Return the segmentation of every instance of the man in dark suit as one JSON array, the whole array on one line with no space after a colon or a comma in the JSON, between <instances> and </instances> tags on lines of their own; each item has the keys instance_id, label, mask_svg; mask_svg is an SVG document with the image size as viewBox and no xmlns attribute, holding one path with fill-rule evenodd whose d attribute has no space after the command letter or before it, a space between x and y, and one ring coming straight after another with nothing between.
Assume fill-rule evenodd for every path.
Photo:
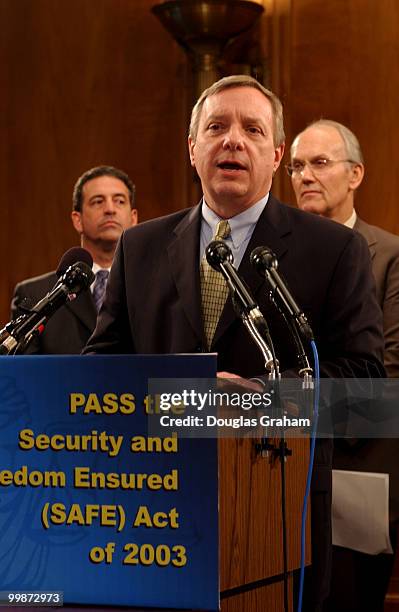
<instances>
[{"instance_id":1,"label":"man in dark suit","mask_svg":"<svg viewBox=\"0 0 399 612\"><path fill-rule=\"evenodd\" d=\"M93 331L99 306L105 290L105 284L112 262L117 242L123 230L137 223L137 211L134 205L134 186L129 177L122 171L109 166L98 166L84 173L76 182L73 193L73 201L72 222L81 239L81 246L90 252L93 258L93 271L97 276L91 291L86 291L57 311L49 321L39 339L29 346L28 353L55 354L79 354ZM23 312L23 306L31 307L53 288L57 280L55 272L51 272L41 276L23 281L16 286L12 303L12 317L15 318Z\"/></svg>"},{"instance_id":2,"label":"man in dark suit","mask_svg":"<svg viewBox=\"0 0 399 612\"><path fill-rule=\"evenodd\" d=\"M354 196L363 179L364 173L363 157L357 137L345 126L332 120L319 120L309 126L295 138L291 148L291 163L288 167L299 208L321 215L354 229L364 236L368 244L377 291L377 298L383 312L383 323L385 344L384 361L388 377L399 377L399 237L368 224L358 217L354 207ZM385 595L393 565L393 556L387 554L371 555L343 548L333 547L333 560L332 592L327 610L354 611L383 611ZM382 440L374 439L349 443L343 440L337 441L334 457L334 468L348 470L389 473L390 507L391 528L399 520L399 439ZM392 543L396 547L396 528Z\"/></svg>"},{"instance_id":3,"label":"man in dark suit","mask_svg":"<svg viewBox=\"0 0 399 612\"><path fill-rule=\"evenodd\" d=\"M199 206L142 224L124 233L118 246L111 272L105 300L95 331L84 352L111 353L179 353L211 350L217 352L219 376L253 377L264 373L264 362L235 312L231 300L227 298L214 332L210 330L206 292L209 274L203 259L206 246L223 225L224 237L234 255L235 263L267 318L282 370L297 370L296 350L285 328L270 302L264 282L250 265L249 254L257 245L269 245L277 255L281 272L287 279L292 291L310 319L318 342L323 376L379 376L383 370L380 360L382 352L381 316L375 298L366 243L360 236L349 230L281 204L270 193L272 178L279 166L284 152L284 135L281 103L276 96L250 77L234 76L219 80L201 95L192 112L189 140L190 159L201 180L204 196ZM331 443L318 444L312 499L314 586L311 603L305 610L318 610L328 591L330 538Z\"/></svg>"}]
</instances>

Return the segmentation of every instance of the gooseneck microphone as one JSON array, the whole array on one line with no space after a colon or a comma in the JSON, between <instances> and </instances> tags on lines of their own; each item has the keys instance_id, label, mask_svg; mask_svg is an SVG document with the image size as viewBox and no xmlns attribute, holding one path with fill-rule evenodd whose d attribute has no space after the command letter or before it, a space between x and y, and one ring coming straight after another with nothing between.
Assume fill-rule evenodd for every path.
<instances>
[{"instance_id":1,"label":"gooseneck microphone","mask_svg":"<svg viewBox=\"0 0 399 612\"><path fill-rule=\"evenodd\" d=\"M244 283L238 274L233 264L233 256L230 248L223 240L215 240L209 244L206 250L206 257L209 264L214 270L222 273L226 281L236 300L238 300L240 306L255 322L257 319L262 320L263 316Z\"/></svg>"},{"instance_id":2,"label":"gooseneck microphone","mask_svg":"<svg viewBox=\"0 0 399 612\"><path fill-rule=\"evenodd\" d=\"M60 260L56 273L59 278L53 289L30 309L13 321L9 322L0 332L0 354L8 354L15 351L19 348L25 348L34 337L40 333L51 316L64 304L69 300L75 299L78 294L89 287L95 278L91 268L93 261L89 252L82 248L74 247L66 252Z\"/></svg>"},{"instance_id":3,"label":"gooseneck microphone","mask_svg":"<svg viewBox=\"0 0 399 612\"><path fill-rule=\"evenodd\" d=\"M261 246L254 249L251 254L250 259L252 265L261 276L265 277L269 284L274 297L277 297L288 315L296 322L299 332L306 341L312 341L314 338L313 332L304 314L297 304L289 290L285 282L277 270L278 266L277 258L271 249L265 246Z\"/></svg>"},{"instance_id":4,"label":"gooseneck microphone","mask_svg":"<svg viewBox=\"0 0 399 612\"><path fill-rule=\"evenodd\" d=\"M259 307L252 297L246 285L239 275L233 264L233 256L230 248L223 240L215 240L208 245L205 252L207 261L212 268L222 274L226 281L232 296L234 308L244 323L252 338L260 349L264 357L266 369L274 375L278 374L278 364L275 358L267 323L260 310Z\"/></svg>"}]
</instances>

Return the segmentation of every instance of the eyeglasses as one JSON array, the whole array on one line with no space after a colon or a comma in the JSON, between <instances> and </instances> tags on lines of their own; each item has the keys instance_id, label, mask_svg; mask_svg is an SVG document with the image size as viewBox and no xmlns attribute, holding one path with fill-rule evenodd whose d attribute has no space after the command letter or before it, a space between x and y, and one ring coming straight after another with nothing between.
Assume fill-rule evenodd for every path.
<instances>
[{"instance_id":1,"label":"eyeglasses","mask_svg":"<svg viewBox=\"0 0 399 612\"><path fill-rule=\"evenodd\" d=\"M290 177L302 174L304 171L307 164L314 175L318 175L323 173L334 164L339 163L346 163L346 162L354 164L355 162L349 159L335 160L324 158L315 158L315 159L304 161L296 161L289 165L285 166L287 172Z\"/></svg>"}]
</instances>

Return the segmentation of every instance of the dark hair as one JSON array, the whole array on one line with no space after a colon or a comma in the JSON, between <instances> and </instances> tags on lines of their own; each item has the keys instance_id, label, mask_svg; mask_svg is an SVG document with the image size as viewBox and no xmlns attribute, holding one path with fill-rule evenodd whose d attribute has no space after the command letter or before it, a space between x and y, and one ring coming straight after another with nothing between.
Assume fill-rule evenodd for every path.
<instances>
[{"instance_id":1,"label":"dark hair","mask_svg":"<svg viewBox=\"0 0 399 612\"><path fill-rule=\"evenodd\" d=\"M134 202L135 198L135 186L127 174L121 170L113 167L104 165L95 167L87 171L79 177L74 187L72 200L73 206L73 210L80 212L82 211L83 196L82 194L84 185L90 180L104 176L109 176L117 178L125 184L128 190L131 209L135 208Z\"/></svg>"}]
</instances>

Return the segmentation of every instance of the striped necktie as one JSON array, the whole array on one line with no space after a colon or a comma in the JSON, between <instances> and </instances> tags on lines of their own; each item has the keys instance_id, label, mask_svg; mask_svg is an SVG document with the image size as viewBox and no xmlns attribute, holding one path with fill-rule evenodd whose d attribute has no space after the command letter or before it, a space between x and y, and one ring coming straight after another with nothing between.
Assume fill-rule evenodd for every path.
<instances>
[{"instance_id":1,"label":"striped necktie","mask_svg":"<svg viewBox=\"0 0 399 612\"><path fill-rule=\"evenodd\" d=\"M100 309L105 296L106 285L109 274L109 270L100 269L96 274L93 290L93 299L98 313Z\"/></svg>"},{"instance_id":2,"label":"striped necktie","mask_svg":"<svg viewBox=\"0 0 399 612\"><path fill-rule=\"evenodd\" d=\"M201 287L202 310L204 329L209 350L210 349L217 325L228 295L229 291L227 284L221 273L213 269L208 263L205 254L202 260L200 269ZM227 220L223 220L218 223L213 240L225 239L230 235L231 231L229 224Z\"/></svg>"}]
</instances>

